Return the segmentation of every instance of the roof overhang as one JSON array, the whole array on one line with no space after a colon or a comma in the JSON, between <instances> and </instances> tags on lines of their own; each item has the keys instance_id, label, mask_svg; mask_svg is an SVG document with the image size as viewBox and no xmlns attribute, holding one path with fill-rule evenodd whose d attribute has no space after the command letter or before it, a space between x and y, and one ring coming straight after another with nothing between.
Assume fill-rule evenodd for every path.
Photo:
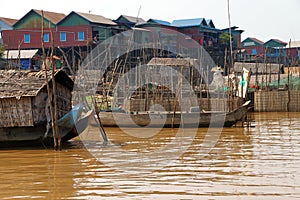
<instances>
[{"instance_id":1,"label":"roof overhang","mask_svg":"<svg viewBox=\"0 0 300 200\"><path fill-rule=\"evenodd\" d=\"M2 58L15 59L31 59L38 51L38 49L34 49L30 50L8 50L4 51Z\"/></svg>"}]
</instances>

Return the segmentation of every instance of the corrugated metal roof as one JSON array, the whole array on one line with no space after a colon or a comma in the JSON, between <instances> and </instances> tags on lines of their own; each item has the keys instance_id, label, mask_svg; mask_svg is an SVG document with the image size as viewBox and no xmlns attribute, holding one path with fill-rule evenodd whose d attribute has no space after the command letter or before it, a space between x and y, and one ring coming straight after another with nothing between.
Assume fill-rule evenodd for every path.
<instances>
[{"instance_id":1,"label":"corrugated metal roof","mask_svg":"<svg viewBox=\"0 0 300 200\"><path fill-rule=\"evenodd\" d=\"M152 22L162 25L171 26L171 23L166 21L155 19L150 19L146 22Z\"/></svg>"},{"instance_id":2,"label":"corrugated metal roof","mask_svg":"<svg viewBox=\"0 0 300 200\"><path fill-rule=\"evenodd\" d=\"M173 26L177 27L181 27L198 26L207 26L207 24L204 18L196 18L194 19L187 19L175 20L170 24Z\"/></svg>"},{"instance_id":3,"label":"corrugated metal roof","mask_svg":"<svg viewBox=\"0 0 300 200\"><path fill-rule=\"evenodd\" d=\"M17 58L24 59L28 59L33 57L38 51L38 49L35 49L31 50L12 50L6 51L8 50L4 51L2 58L3 56L3 58L14 59L19 59ZM20 52L20 57L19 55Z\"/></svg>"},{"instance_id":4,"label":"corrugated metal roof","mask_svg":"<svg viewBox=\"0 0 300 200\"><path fill-rule=\"evenodd\" d=\"M44 19L45 17L46 19L54 24L56 24L63 19L66 15L62 13L51 12L47 11L43 11L44 15ZM34 9L32 10L37 13L41 16L42 16L42 10L38 10Z\"/></svg>"},{"instance_id":5,"label":"corrugated metal roof","mask_svg":"<svg viewBox=\"0 0 300 200\"><path fill-rule=\"evenodd\" d=\"M13 26L13 24L15 24L18 20L17 19L13 19L2 17L0 17L0 21L1 20L7 24L11 26Z\"/></svg>"},{"instance_id":6,"label":"corrugated metal roof","mask_svg":"<svg viewBox=\"0 0 300 200\"><path fill-rule=\"evenodd\" d=\"M280 44L285 44L286 46L287 43L282 41L278 39L270 39L274 41L275 41Z\"/></svg>"},{"instance_id":7,"label":"corrugated metal roof","mask_svg":"<svg viewBox=\"0 0 300 200\"><path fill-rule=\"evenodd\" d=\"M209 27L214 28L215 28L215 26L212 20L211 19L207 19L206 22Z\"/></svg>"},{"instance_id":8,"label":"corrugated metal roof","mask_svg":"<svg viewBox=\"0 0 300 200\"><path fill-rule=\"evenodd\" d=\"M287 45L287 43L277 39L271 39L264 43L264 46L269 47L275 47L273 48L279 47L283 47Z\"/></svg>"},{"instance_id":9,"label":"corrugated metal roof","mask_svg":"<svg viewBox=\"0 0 300 200\"><path fill-rule=\"evenodd\" d=\"M100 15L91 14L78 12L73 12L79 15L87 20L92 23L104 24L111 25L118 25L110 19L104 17Z\"/></svg>"},{"instance_id":10,"label":"corrugated metal roof","mask_svg":"<svg viewBox=\"0 0 300 200\"><path fill-rule=\"evenodd\" d=\"M299 48L300 46L300 41L292 41L286 45L286 48Z\"/></svg>"},{"instance_id":11,"label":"corrugated metal roof","mask_svg":"<svg viewBox=\"0 0 300 200\"><path fill-rule=\"evenodd\" d=\"M250 37L252 38L248 38L262 45L263 43L264 45L264 42L256 38Z\"/></svg>"},{"instance_id":12,"label":"corrugated metal roof","mask_svg":"<svg viewBox=\"0 0 300 200\"><path fill-rule=\"evenodd\" d=\"M121 17L122 16L128 20L128 21L133 23L136 24L141 24L146 22L144 19L136 17L124 15L119 16Z\"/></svg>"}]
</instances>

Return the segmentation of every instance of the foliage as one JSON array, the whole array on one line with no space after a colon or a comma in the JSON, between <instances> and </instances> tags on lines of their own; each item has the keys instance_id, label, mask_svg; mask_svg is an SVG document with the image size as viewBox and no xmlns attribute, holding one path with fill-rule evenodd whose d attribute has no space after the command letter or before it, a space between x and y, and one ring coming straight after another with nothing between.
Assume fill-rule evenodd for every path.
<instances>
[{"instance_id":1,"label":"foliage","mask_svg":"<svg viewBox=\"0 0 300 200\"><path fill-rule=\"evenodd\" d=\"M219 35L219 40L222 44L227 45L231 44L230 43L230 34L226 32L224 32Z\"/></svg>"},{"instance_id":2,"label":"foliage","mask_svg":"<svg viewBox=\"0 0 300 200\"><path fill-rule=\"evenodd\" d=\"M2 57L5 50L5 46L0 44L0 59Z\"/></svg>"}]
</instances>

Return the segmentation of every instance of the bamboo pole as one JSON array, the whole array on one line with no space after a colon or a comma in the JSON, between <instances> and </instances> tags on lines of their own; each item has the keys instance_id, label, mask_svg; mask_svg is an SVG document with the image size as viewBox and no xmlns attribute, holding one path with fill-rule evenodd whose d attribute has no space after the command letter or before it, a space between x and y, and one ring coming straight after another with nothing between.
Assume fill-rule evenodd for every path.
<instances>
[{"instance_id":1,"label":"bamboo pole","mask_svg":"<svg viewBox=\"0 0 300 200\"><path fill-rule=\"evenodd\" d=\"M44 70L45 74L45 78L47 90L48 100L50 113L51 119L52 134L53 134L54 147L56 150L57 146L55 127L55 123L53 110L52 97L50 87L49 85L47 64L46 60L46 56L44 44L44 13L42 9L42 27L41 40L42 44L43 58Z\"/></svg>"},{"instance_id":2,"label":"bamboo pole","mask_svg":"<svg viewBox=\"0 0 300 200\"><path fill-rule=\"evenodd\" d=\"M97 105L96 98L93 98L92 96L92 100L94 101L96 117L97 120L95 120L97 124L98 122L99 128L99 130L104 141L104 144L108 143L108 139L105 131L104 130L103 123L102 125L101 119L99 115L100 109Z\"/></svg>"},{"instance_id":3,"label":"bamboo pole","mask_svg":"<svg viewBox=\"0 0 300 200\"><path fill-rule=\"evenodd\" d=\"M255 70L256 68L255 82L255 92L258 88L259 83L258 80L258 63L256 59Z\"/></svg>"},{"instance_id":4,"label":"bamboo pole","mask_svg":"<svg viewBox=\"0 0 300 200\"><path fill-rule=\"evenodd\" d=\"M21 55L21 44L19 44L18 47L18 57L17 58L18 62L19 70L21 69L21 57L20 59Z\"/></svg>"},{"instance_id":5,"label":"bamboo pole","mask_svg":"<svg viewBox=\"0 0 300 200\"><path fill-rule=\"evenodd\" d=\"M279 55L278 69L277 80L277 91L279 89L280 85L280 72L281 74L280 68L282 60L281 58L281 54L282 48L280 48Z\"/></svg>"},{"instance_id":6,"label":"bamboo pole","mask_svg":"<svg viewBox=\"0 0 300 200\"><path fill-rule=\"evenodd\" d=\"M56 147L56 151L57 149L61 150L62 149L61 144L61 137L60 132L58 126L58 115L57 98L57 90L55 78L55 72L53 63L54 45L54 40L53 33L51 29L50 25L49 25L51 41L51 48L50 61L52 69L52 74L51 72L52 78L51 76L52 82L52 88L54 100L54 119L55 133L58 145Z\"/></svg>"},{"instance_id":7,"label":"bamboo pole","mask_svg":"<svg viewBox=\"0 0 300 200\"><path fill-rule=\"evenodd\" d=\"M288 77L287 90L288 99L287 102L287 110L289 113L290 109L289 109L290 107L290 99L291 101L290 96L290 63L289 56L290 58L290 54L289 52L291 51L288 51L288 56L287 54L288 58L288 75L287 79ZM289 42L289 50L291 47L291 39Z\"/></svg>"}]
</instances>

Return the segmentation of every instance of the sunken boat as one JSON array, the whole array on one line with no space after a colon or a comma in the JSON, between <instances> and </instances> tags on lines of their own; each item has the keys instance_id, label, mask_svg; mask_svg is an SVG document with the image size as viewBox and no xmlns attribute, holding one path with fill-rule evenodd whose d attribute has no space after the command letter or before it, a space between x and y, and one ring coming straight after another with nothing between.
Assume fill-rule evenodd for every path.
<instances>
[{"instance_id":1,"label":"sunken boat","mask_svg":"<svg viewBox=\"0 0 300 200\"><path fill-rule=\"evenodd\" d=\"M47 123L49 123L49 116L47 119L47 114L49 115L47 106L48 96L47 85L45 71L11 70L1 70L0 73L0 129L0 147L13 146L20 146L50 144L53 140L53 136L50 129L50 133L46 134L47 130ZM73 80L62 70L57 70L54 75L56 86L57 110L58 118L58 126L62 142L66 141L78 136L79 132L82 131L85 123L88 120L89 116L81 117L83 106L81 105L77 105L72 108L72 98ZM82 127L80 131L76 130L76 123L80 123ZM47 79L49 84L52 89L52 83L51 79Z\"/></svg>"}]
</instances>

